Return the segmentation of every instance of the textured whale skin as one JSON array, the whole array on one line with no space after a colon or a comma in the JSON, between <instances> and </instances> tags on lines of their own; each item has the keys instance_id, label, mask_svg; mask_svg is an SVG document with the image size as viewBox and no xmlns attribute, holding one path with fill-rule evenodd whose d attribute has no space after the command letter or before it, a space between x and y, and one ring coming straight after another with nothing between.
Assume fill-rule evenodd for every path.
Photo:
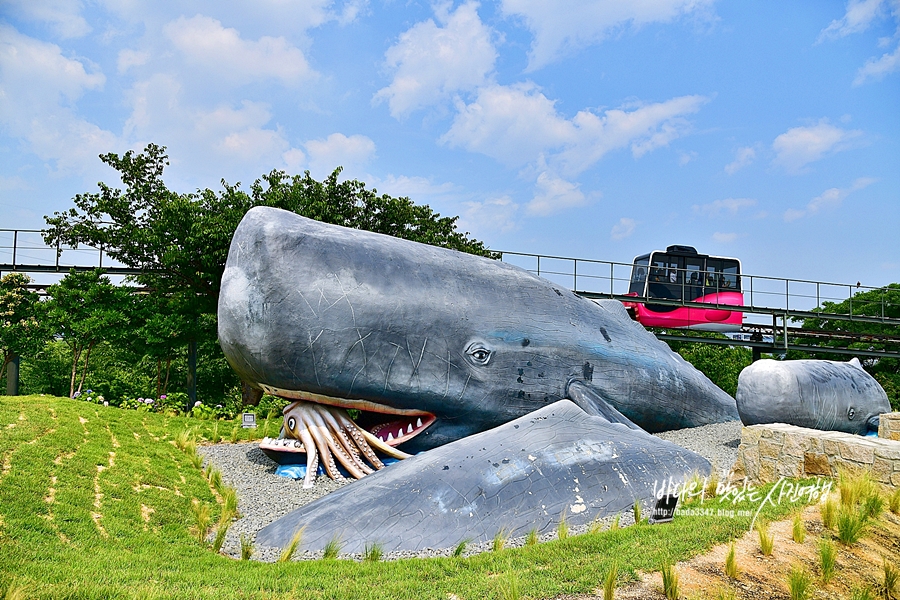
<instances>
[{"instance_id":1,"label":"textured whale skin","mask_svg":"<svg viewBox=\"0 0 900 600\"><path fill-rule=\"evenodd\" d=\"M510 536L523 536L534 527L540 534L554 530L563 515L569 525L582 525L596 518L629 510L637 499L646 508L653 505L656 493L693 475L708 475L711 466L703 457L646 433L590 415L568 400L562 400L498 427L414 456L352 483L288 514L259 532L255 543L267 546L287 546L296 531L303 527L301 550L320 551L331 539L340 540L342 552L357 553L378 542L385 552L451 548L465 540L475 543L491 540L502 528Z\"/></svg>"},{"instance_id":2,"label":"textured whale skin","mask_svg":"<svg viewBox=\"0 0 900 600\"><path fill-rule=\"evenodd\" d=\"M781 423L828 431L838 431L863 435L878 428L878 415L891 411L890 402L881 385L865 371L856 358L847 362L820 360L799 360L779 361L768 359L760 360L746 367L739 375L736 400L742 423L746 425Z\"/></svg>"}]
</instances>

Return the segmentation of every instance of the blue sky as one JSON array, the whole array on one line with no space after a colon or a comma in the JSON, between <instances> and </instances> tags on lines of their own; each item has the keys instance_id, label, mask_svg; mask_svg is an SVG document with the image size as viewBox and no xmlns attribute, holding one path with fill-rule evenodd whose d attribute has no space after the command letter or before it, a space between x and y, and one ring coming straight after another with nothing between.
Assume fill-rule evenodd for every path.
<instances>
[{"instance_id":1,"label":"blue sky","mask_svg":"<svg viewBox=\"0 0 900 600\"><path fill-rule=\"evenodd\" d=\"M245 185L274 168L323 178L337 166L382 192L409 197L446 215L460 215L460 227L497 249L619 261L668 244L690 244L707 253L740 257L746 273L878 285L900 280L900 0L761 2L700 0L432 2L361 0L259 0L242 4L210 1L2 0L0 11L0 228L41 228L44 215L70 207L73 196L117 179L96 155L142 148L148 141L167 146L171 161L166 180L170 188L185 192L219 185L220 179Z\"/></svg>"}]
</instances>

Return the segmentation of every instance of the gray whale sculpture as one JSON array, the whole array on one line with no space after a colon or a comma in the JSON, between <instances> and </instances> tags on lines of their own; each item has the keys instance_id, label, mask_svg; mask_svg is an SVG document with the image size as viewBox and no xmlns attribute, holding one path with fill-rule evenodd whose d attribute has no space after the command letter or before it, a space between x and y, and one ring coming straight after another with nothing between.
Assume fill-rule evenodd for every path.
<instances>
[{"instance_id":1,"label":"gray whale sculpture","mask_svg":"<svg viewBox=\"0 0 900 600\"><path fill-rule=\"evenodd\" d=\"M820 360L800 360L778 361L768 359L760 360L745 368L739 375L736 397L737 407L744 425L775 423L785 423L808 428L859 434L878 429L879 414L891 412L890 403L884 390L874 378L864 371L858 359L854 358L847 362Z\"/></svg>"},{"instance_id":2,"label":"gray whale sculpture","mask_svg":"<svg viewBox=\"0 0 900 600\"><path fill-rule=\"evenodd\" d=\"M490 541L501 529L511 537L524 535L533 528L540 534L554 530L563 516L571 526L586 524L593 519L629 510L637 499L645 508L653 505L654 497L693 473L708 474L711 466L702 457L648 434L589 415L568 400L561 400L496 428L448 444L400 462L297 509L261 530L255 540L258 545L282 547L288 544L296 531L303 527L302 549L317 552L334 539L340 542L342 552L362 553L367 545L380 544L385 552L451 548L465 540L474 543Z\"/></svg>"},{"instance_id":3,"label":"gray whale sculpture","mask_svg":"<svg viewBox=\"0 0 900 600\"><path fill-rule=\"evenodd\" d=\"M273 208L256 207L247 213L234 234L222 280L218 309L218 337L227 360L245 382L275 395L318 405L365 411L358 421L384 441L409 453L422 451L490 429L567 397L588 413L620 422L631 421L651 433L738 419L735 400L633 320L618 301L593 302L507 263L373 233L326 224ZM326 414L310 432L329 426L339 452L349 431L337 427Z\"/></svg>"}]
</instances>

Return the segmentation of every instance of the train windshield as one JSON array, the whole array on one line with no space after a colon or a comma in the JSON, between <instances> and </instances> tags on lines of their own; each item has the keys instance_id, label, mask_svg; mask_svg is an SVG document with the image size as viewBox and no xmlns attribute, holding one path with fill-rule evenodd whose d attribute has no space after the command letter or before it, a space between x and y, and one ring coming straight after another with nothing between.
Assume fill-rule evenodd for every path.
<instances>
[{"instance_id":1,"label":"train windshield","mask_svg":"<svg viewBox=\"0 0 900 600\"><path fill-rule=\"evenodd\" d=\"M629 293L635 293L640 296L644 296L650 255L644 255L635 259L633 265L631 280L629 289Z\"/></svg>"}]
</instances>

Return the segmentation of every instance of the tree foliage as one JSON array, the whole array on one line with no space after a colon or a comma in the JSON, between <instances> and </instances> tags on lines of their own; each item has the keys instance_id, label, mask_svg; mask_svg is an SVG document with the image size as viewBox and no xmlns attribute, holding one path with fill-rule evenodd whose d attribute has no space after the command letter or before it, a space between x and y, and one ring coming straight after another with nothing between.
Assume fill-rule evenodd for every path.
<instances>
[{"instance_id":1,"label":"tree foliage","mask_svg":"<svg viewBox=\"0 0 900 600\"><path fill-rule=\"evenodd\" d=\"M367 189L364 183L355 180L339 181L340 167L322 182L315 181L308 173L291 177L277 169L256 180L248 193L223 181L221 192L205 189L190 193L178 193L168 189L161 178L169 161L164 148L150 143L141 153L105 154L99 158L120 173L125 190L99 183L100 192L75 195L73 208L45 218L49 226L44 235L46 243L76 246L83 244L101 248L112 258L141 271L133 280L164 294L184 296L179 302L181 309L195 315L215 312L220 282L232 235L244 214L254 206L276 207L328 223L373 231L425 243L482 255L492 254L481 243L456 230L457 217L442 217L427 206L414 204L409 198L396 198Z\"/></svg>"},{"instance_id":2,"label":"tree foliage","mask_svg":"<svg viewBox=\"0 0 900 600\"><path fill-rule=\"evenodd\" d=\"M213 378L204 388L221 395L238 383L217 346L215 318L220 282L233 233L246 212L256 206L276 207L328 223L376 232L484 256L494 256L482 243L457 230L457 217L443 217L427 206L379 193L357 180L339 181L340 167L321 182L306 174L291 176L276 169L256 180L247 191L223 181L220 191L205 189L183 194L169 189L162 178L169 161L164 148L150 143L140 152L102 154L101 160L119 173L122 188L99 182L98 191L74 196L73 207L46 217L45 243L51 245L96 247L121 264L140 270L130 278L147 291L134 299L128 312L125 330L110 326L109 332L128 340L118 349L102 348L103 354L131 354L134 364L154 364L157 395L165 393L173 366L182 375L184 348L190 340L196 343L201 356L197 379ZM102 280L87 281L81 273L54 289L55 316L62 320L59 331L71 348L70 395L83 385L91 352L104 342L89 335L105 319L118 319L111 305L89 315L77 312L86 308L75 301L78 293L94 294L96 300L111 298ZM72 311L86 321L80 326L65 314L64 303L73 303ZM110 389L121 384L111 381L105 383Z\"/></svg>"},{"instance_id":3,"label":"tree foliage","mask_svg":"<svg viewBox=\"0 0 900 600\"><path fill-rule=\"evenodd\" d=\"M860 334L858 341L849 342L838 339L825 343L829 346L865 350L883 350L888 349L896 351L900 348L900 325L895 324L834 319L823 316L803 320L801 327L808 330L855 334ZM842 302L824 302L815 311L825 314L837 314L892 318L896 323L900 318L900 284L892 283L881 288L858 292ZM895 410L900 410L900 360L892 358L864 358L860 360L864 367L884 388ZM840 354L819 354L817 358L836 360L847 360L847 356ZM821 345L821 340L814 341Z\"/></svg>"},{"instance_id":4,"label":"tree foliage","mask_svg":"<svg viewBox=\"0 0 900 600\"><path fill-rule=\"evenodd\" d=\"M55 327L55 332L68 346L71 353L70 396L81 391L88 370L91 352L98 343L104 341L126 341L132 328L132 300L128 289L112 284L100 269L83 272L72 271L58 283L48 287L47 292L50 299L47 304L48 320ZM76 389L76 377L80 381Z\"/></svg>"},{"instance_id":5,"label":"tree foliage","mask_svg":"<svg viewBox=\"0 0 900 600\"><path fill-rule=\"evenodd\" d=\"M38 298L38 294L27 287L31 280L27 275L20 273L11 273L0 278L0 361L0 376L4 372L8 364L18 356L28 357L36 354L47 340L49 336L44 319L44 312Z\"/></svg>"},{"instance_id":6,"label":"tree foliage","mask_svg":"<svg viewBox=\"0 0 900 600\"><path fill-rule=\"evenodd\" d=\"M673 351L677 352L687 361L703 373L716 385L733 397L736 395L738 377L741 371L752 362L752 351L744 347L695 342L669 341L667 343ZM716 333L690 331L690 336L726 339L724 335Z\"/></svg>"}]
</instances>

